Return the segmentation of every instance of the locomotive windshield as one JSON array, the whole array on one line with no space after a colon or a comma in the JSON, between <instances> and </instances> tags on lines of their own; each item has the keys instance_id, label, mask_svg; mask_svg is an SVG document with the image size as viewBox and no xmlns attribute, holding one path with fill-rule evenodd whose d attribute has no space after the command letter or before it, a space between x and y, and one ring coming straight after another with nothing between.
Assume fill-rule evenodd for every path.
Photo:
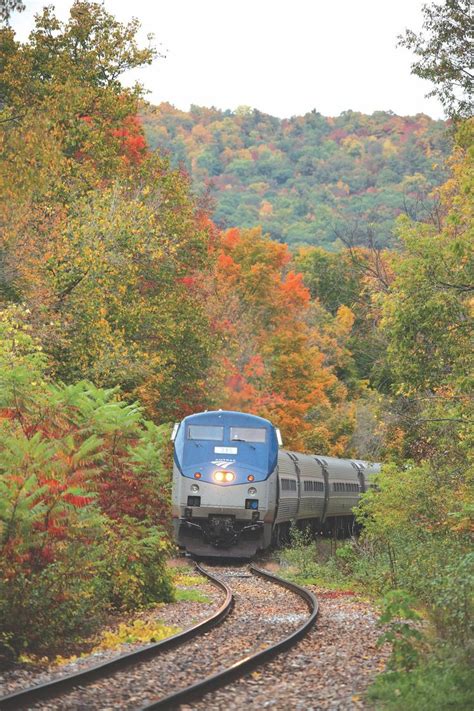
<instances>
[{"instance_id":1,"label":"locomotive windshield","mask_svg":"<svg viewBox=\"0 0 474 711\"><path fill-rule=\"evenodd\" d=\"M255 443L266 443L266 428L234 427L230 427L230 441L241 441Z\"/></svg>"},{"instance_id":2,"label":"locomotive windshield","mask_svg":"<svg viewBox=\"0 0 474 711\"><path fill-rule=\"evenodd\" d=\"M222 441L224 437L224 427L220 426L202 425L189 425L187 431L187 438L193 440Z\"/></svg>"}]
</instances>

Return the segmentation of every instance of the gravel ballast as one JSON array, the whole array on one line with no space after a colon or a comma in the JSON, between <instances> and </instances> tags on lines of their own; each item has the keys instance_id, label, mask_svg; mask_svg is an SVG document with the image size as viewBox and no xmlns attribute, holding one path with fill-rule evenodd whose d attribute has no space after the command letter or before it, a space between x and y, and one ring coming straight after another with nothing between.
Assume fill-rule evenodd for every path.
<instances>
[{"instance_id":1,"label":"gravel ballast","mask_svg":"<svg viewBox=\"0 0 474 711\"><path fill-rule=\"evenodd\" d=\"M384 669L389 653L388 647L379 648L376 643L381 631L376 623L377 613L369 603L358 599L355 595L308 586L319 600L319 615L315 626L308 635L293 648L267 664L258 671L251 673L222 689L208 694L191 706L181 706L182 711L240 711L245 708L305 711L339 711L362 709L366 707L363 694L376 675Z\"/></svg>"}]
</instances>

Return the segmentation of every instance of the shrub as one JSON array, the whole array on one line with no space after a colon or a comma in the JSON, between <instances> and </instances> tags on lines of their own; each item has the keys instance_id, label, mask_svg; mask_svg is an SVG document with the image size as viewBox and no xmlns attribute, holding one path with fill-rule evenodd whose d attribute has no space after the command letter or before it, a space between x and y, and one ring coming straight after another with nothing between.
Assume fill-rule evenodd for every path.
<instances>
[{"instance_id":1,"label":"shrub","mask_svg":"<svg viewBox=\"0 0 474 711\"><path fill-rule=\"evenodd\" d=\"M172 547L163 530L140 524L126 517L120 523L114 522L109 527L109 537L107 543L107 574L110 585L110 598L115 608L132 609L145 606L158 600L171 601L174 597L174 589L171 577L166 567L166 557Z\"/></svg>"},{"instance_id":2,"label":"shrub","mask_svg":"<svg viewBox=\"0 0 474 711\"><path fill-rule=\"evenodd\" d=\"M419 665L409 671L389 671L378 676L372 686L368 689L367 696L370 702L375 703L375 708L387 711L403 711L414 709L418 711L468 711L474 707L474 688L472 670L465 660L457 654L455 649L449 647L440 649L437 654L432 654L421 660Z\"/></svg>"},{"instance_id":3,"label":"shrub","mask_svg":"<svg viewBox=\"0 0 474 711\"><path fill-rule=\"evenodd\" d=\"M419 652L417 645L422 639L421 631L413 624L422 618L413 608L413 600L408 593L402 590L392 590L384 597L382 614L379 620L379 624L386 625L386 629L379 639L377 644L391 643L392 651L388 665L390 669L408 671L416 665L419 659Z\"/></svg>"},{"instance_id":4,"label":"shrub","mask_svg":"<svg viewBox=\"0 0 474 711\"><path fill-rule=\"evenodd\" d=\"M109 606L108 584L104 575L102 562L95 547L77 543L69 543L63 547L62 556L40 570L28 574L20 565L8 578L3 571L0 583L0 640L4 639L4 648L10 651L13 658L24 651L47 652L60 645L67 645L88 635L102 619Z\"/></svg>"},{"instance_id":5,"label":"shrub","mask_svg":"<svg viewBox=\"0 0 474 711\"><path fill-rule=\"evenodd\" d=\"M50 382L47 377L47 364L39 346L30 335L20 308L14 307L0 313L0 655L9 658L22 651L47 651L60 643L69 643L88 633L112 606L129 609L172 598L172 583L165 564L170 547L163 525L168 513L168 487L160 456L165 430L144 421L139 405L119 401L116 391L96 388L91 383L83 382L67 386Z\"/></svg>"}]
</instances>

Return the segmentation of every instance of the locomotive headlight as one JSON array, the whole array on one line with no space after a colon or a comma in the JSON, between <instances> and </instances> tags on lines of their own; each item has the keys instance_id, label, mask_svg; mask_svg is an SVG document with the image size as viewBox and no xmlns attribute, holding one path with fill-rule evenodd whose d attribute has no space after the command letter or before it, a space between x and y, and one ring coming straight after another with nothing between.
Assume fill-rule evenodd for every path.
<instances>
[{"instance_id":1,"label":"locomotive headlight","mask_svg":"<svg viewBox=\"0 0 474 711\"><path fill-rule=\"evenodd\" d=\"M257 492L256 488L254 487L249 487L248 492L249 495L254 497Z\"/></svg>"},{"instance_id":2,"label":"locomotive headlight","mask_svg":"<svg viewBox=\"0 0 474 711\"><path fill-rule=\"evenodd\" d=\"M219 483L224 482L228 482L226 483L232 482L235 478L235 474L232 472L219 470L213 473L213 480Z\"/></svg>"},{"instance_id":3,"label":"locomotive headlight","mask_svg":"<svg viewBox=\"0 0 474 711\"><path fill-rule=\"evenodd\" d=\"M191 492L196 493L199 491L199 486L196 484L192 484L190 488L191 490Z\"/></svg>"}]
</instances>

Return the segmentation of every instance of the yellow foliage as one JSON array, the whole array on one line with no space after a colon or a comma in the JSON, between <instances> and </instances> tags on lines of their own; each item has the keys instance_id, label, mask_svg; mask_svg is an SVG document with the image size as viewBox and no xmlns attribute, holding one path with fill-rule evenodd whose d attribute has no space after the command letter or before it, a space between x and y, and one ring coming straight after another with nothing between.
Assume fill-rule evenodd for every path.
<instances>
[{"instance_id":1,"label":"yellow foliage","mask_svg":"<svg viewBox=\"0 0 474 711\"><path fill-rule=\"evenodd\" d=\"M190 586L188 587L200 585L203 583L203 578L180 572L173 576L173 581L176 586Z\"/></svg>"},{"instance_id":2,"label":"yellow foliage","mask_svg":"<svg viewBox=\"0 0 474 711\"><path fill-rule=\"evenodd\" d=\"M263 200L260 207L259 214L262 217L268 216L272 214L273 212L273 208L272 204L268 201L267 200Z\"/></svg>"},{"instance_id":3,"label":"yellow foliage","mask_svg":"<svg viewBox=\"0 0 474 711\"><path fill-rule=\"evenodd\" d=\"M345 334L349 334L351 330L355 320L355 316L352 310L346 305L342 304L337 311L336 317L338 324L342 330Z\"/></svg>"},{"instance_id":4,"label":"yellow foliage","mask_svg":"<svg viewBox=\"0 0 474 711\"><path fill-rule=\"evenodd\" d=\"M382 148L383 156L387 158L388 158L397 154L397 149L396 147L389 138L388 138L384 140Z\"/></svg>"},{"instance_id":5,"label":"yellow foliage","mask_svg":"<svg viewBox=\"0 0 474 711\"><path fill-rule=\"evenodd\" d=\"M129 624L121 623L117 630L109 630L103 633L101 640L94 648L93 652L103 650L116 649L123 644L148 643L158 642L179 632L180 628L167 625L159 620L146 620L138 619Z\"/></svg>"}]
</instances>

